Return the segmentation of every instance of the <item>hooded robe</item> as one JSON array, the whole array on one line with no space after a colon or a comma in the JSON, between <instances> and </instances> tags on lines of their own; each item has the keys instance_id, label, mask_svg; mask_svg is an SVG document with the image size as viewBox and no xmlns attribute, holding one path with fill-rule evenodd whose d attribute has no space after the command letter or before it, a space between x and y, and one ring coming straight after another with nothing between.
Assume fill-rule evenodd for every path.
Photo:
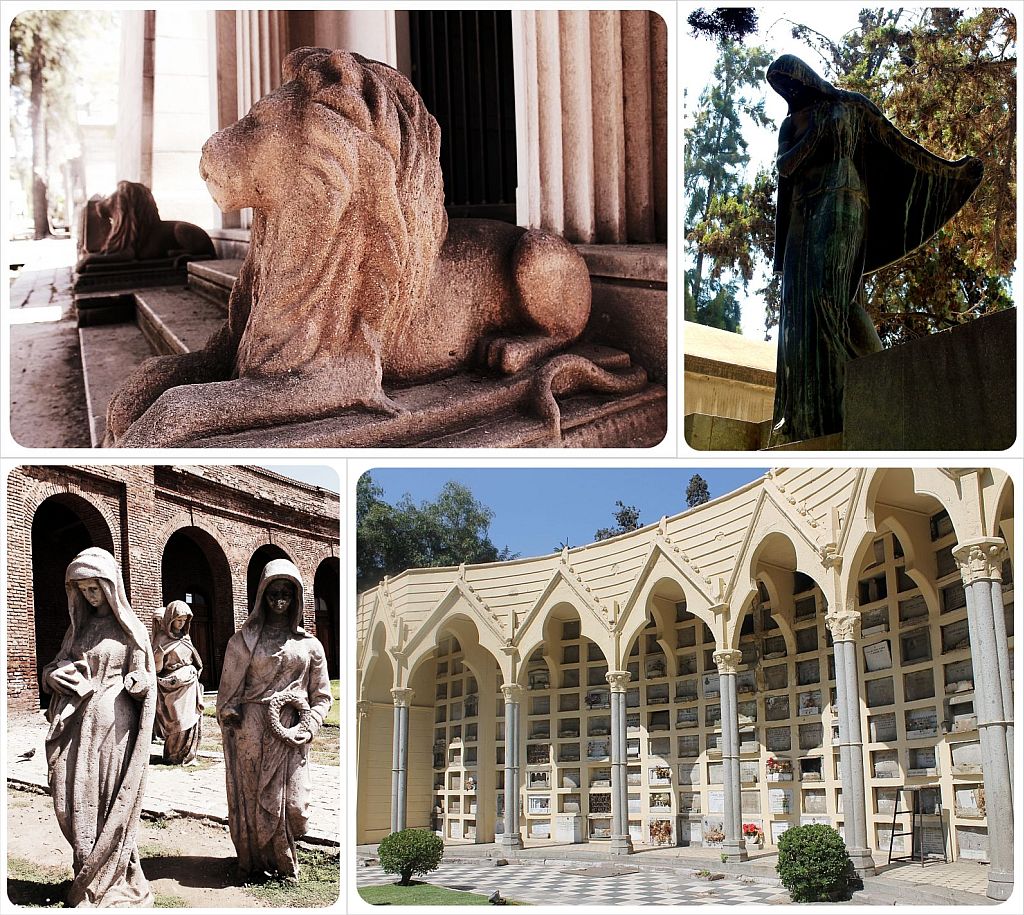
<instances>
[{"instance_id":1,"label":"hooded robe","mask_svg":"<svg viewBox=\"0 0 1024 915\"><path fill-rule=\"evenodd\" d=\"M979 159L944 160L905 136L864 95L835 88L794 55L782 55L767 69L767 82L790 103L789 114L780 131L775 270L783 275L772 444L803 440L839 432L843 429L843 394L847 361L882 347L861 301L862 276L897 262L930 239L961 208L980 183L983 169Z\"/></svg>"},{"instance_id":2,"label":"hooded robe","mask_svg":"<svg viewBox=\"0 0 1024 915\"><path fill-rule=\"evenodd\" d=\"M173 601L153 615L153 647L157 676L158 700L156 710L155 734L164 740L164 762L175 764L189 764L195 760L200 743L203 706L203 688L199 679L202 669L202 662L192 642L189 632L193 615L191 608L183 601ZM184 625L178 634L173 633L172 624L179 619L184 620Z\"/></svg>"},{"instance_id":3,"label":"hooded robe","mask_svg":"<svg viewBox=\"0 0 1024 915\"><path fill-rule=\"evenodd\" d=\"M303 586L298 569L289 560L277 559L264 567L250 616L228 642L217 697L217 710L223 733L230 834L237 853L239 878L266 873L298 877L297 840L305 833L308 821L311 787L308 759L309 742L297 747L276 737L268 724L268 701L281 692L299 692L307 698L311 712L310 731L315 737L332 703L325 653L320 642L302 628ZM264 596L270 582L281 579L291 582L295 591L286 618L280 625L268 617ZM289 728L298 723L298 714L288 706L282 710L282 724Z\"/></svg>"},{"instance_id":4,"label":"hooded robe","mask_svg":"<svg viewBox=\"0 0 1024 915\"><path fill-rule=\"evenodd\" d=\"M57 657L43 669L43 685L52 695L47 714L51 726L45 742L49 784L60 829L72 847L74 878L65 902L70 907L153 906L153 896L141 868L137 839L156 700L153 657L147 632L127 601L121 574L112 555L101 548L88 548L71 561L65 576L71 622ZM113 613L98 617L77 587L77 581L96 578ZM76 682L71 696L56 691L49 676L60 668Z\"/></svg>"}]
</instances>

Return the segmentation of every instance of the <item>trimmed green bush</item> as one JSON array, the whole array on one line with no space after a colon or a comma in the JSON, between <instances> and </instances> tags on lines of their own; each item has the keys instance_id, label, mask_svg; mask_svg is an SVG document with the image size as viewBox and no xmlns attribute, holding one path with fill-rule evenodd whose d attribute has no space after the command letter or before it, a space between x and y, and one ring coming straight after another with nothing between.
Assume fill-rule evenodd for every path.
<instances>
[{"instance_id":1,"label":"trimmed green bush","mask_svg":"<svg viewBox=\"0 0 1024 915\"><path fill-rule=\"evenodd\" d=\"M778 841L778 863L776 869L782 882L794 902L809 902L832 901L844 897L848 888L851 870L851 862L842 838L831 826L818 824L792 827L781 834Z\"/></svg>"},{"instance_id":2,"label":"trimmed green bush","mask_svg":"<svg viewBox=\"0 0 1024 915\"><path fill-rule=\"evenodd\" d=\"M405 886L410 885L412 874L425 874L438 868L444 852L444 845L442 839L431 832L423 829L407 829L387 835L380 843L378 849L378 858L382 869L386 872L400 875L399 885Z\"/></svg>"}]
</instances>

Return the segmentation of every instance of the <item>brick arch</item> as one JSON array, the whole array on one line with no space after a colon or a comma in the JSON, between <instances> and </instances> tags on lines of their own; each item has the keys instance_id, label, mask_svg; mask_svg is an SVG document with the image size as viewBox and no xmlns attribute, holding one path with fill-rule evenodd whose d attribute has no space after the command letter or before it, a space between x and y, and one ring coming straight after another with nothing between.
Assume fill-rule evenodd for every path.
<instances>
[{"instance_id":1,"label":"brick arch","mask_svg":"<svg viewBox=\"0 0 1024 915\"><path fill-rule=\"evenodd\" d=\"M264 543L255 549L248 561L246 571L247 605L250 611L254 608L255 597L262 572L267 563L275 559L287 559L295 564L295 559L280 545L272 543ZM312 589L312 582L303 578L303 587L305 603L309 604L309 595ZM306 615L306 607L304 607L304 620Z\"/></svg>"},{"instance_id":2,"label":"brick arch","mask_svg":"<svg viewBox=\"0 0 1024 915\"><path fill-rule=\"evenodd\" d=\"M45 498L36 499L31 511L31 545L33 636L32 654L35 659L36 676L35 680L36 696L40 705L45 704L41 677L43 668L56 656L69 623L67 598L64 581L67 566L78 553L89 547L101 547L116 556L114 536L101 508L86 497L49 484L39 491L52 490Z\"/></svg>"},{"instance_id":3,"label":"brick arch","mask_svg":"<svg viewBox=\"0 0 1024 915\"><path fill-rule=\"evenodd\" d=\"M234 631L233 592L231 569L226 555L218 540L206 526L187 524L169 533L161 548L161 594L164 605L173 600L186 600L193 610L192 638L203 660L202 683L208 688L216 688L227 643Z\"/></svg>"},{"instance_id":4,"label":"brick arch","mask_svg":"<svg viewBox=\"0 0 1024 915\"><path fill-rule=\"evenodd\" d=\"M326 653L329 676L333 679L340 678L340 558L331 556L320 560L313 577L313 587L316 635L323 645Z\"/></svg>"}]
</instances>

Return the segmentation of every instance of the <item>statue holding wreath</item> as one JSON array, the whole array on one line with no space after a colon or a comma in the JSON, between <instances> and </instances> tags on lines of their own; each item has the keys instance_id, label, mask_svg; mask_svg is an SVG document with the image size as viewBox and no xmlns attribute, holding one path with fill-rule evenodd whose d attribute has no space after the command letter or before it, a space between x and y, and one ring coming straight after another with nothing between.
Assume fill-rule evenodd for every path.
<instances>
[{"instance_id":1,"label":"statue holding wreath","mask_svg":"<svg viewBox=\"0 0 1024 915\"><path fill-rule=\"evenodd\" d=\"M309 745L318 732L332 702L324 648L303 626L303 587L299 571L292 562L278 558L264 567L250 616L228 642L217 698L217 715L223 735L230 834L237 853L239 880L260 879L267 874L296 880L299 872L296 845L307 829L311 786L307 761Z\"/></svg>"}]
</instances>

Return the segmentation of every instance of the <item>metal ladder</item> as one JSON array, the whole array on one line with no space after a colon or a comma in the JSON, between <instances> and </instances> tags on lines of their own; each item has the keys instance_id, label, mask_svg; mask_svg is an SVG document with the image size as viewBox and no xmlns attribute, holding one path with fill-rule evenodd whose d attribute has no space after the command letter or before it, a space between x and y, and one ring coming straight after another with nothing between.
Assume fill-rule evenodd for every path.
<instances>
[{"instance_id":1,"label":"metal ladder","mask_svg":"<svg viewBox=\"0 0 1024 915\"><path fill-rule=\"evenodd\" d=\"M941 805L936 813L925 813L920 807L920 791L930 789L939 789L937 785L902 786L896 788L896 799L894 805L892 827L889 846L888 863L917 860L923 868L925 864L924 831L925 817L938 818L941 829L943 862L948 864L947 837ZM893 857L893 848L895 837L911 836L911 853ZM910 831L896 831L899 814L912 812ZM910 792L913 798L911 811L904 811L901 806L904 792Z\"/></svg>"}]
</instances>

